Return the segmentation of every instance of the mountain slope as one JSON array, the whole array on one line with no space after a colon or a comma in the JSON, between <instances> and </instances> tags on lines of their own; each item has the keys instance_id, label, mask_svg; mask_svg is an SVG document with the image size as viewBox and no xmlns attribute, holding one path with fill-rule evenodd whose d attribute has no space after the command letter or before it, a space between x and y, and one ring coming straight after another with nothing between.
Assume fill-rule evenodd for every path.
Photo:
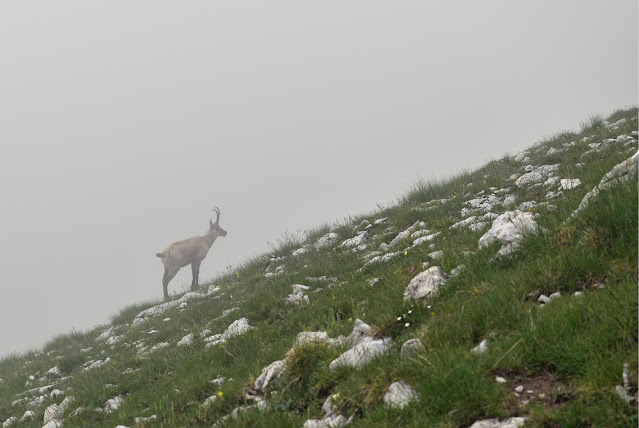
<instances>
[{"instance_id":1,"label":"mountain slope","mask_svg":"<svg viewBox=\"0 0 639 428\"><path fill-rule=\"evenodd\" d=\"M466 427L481 419L521 417L509 422L526 426L637 426L637 190L636 163L628 179L606 186L572 217L584 198L616 166L637 153L637 108L586 121L579 132L564 132L540 142L516 156L508 156L438 183L419 183L394 206L306 233L302 237L285 236L273 253L256 258L171 303L149 302L125 308L106 327L57 337L40 350L0 360L0 420L7 426L41 427L47 418L66 427L165 426L342 426L409 426ZM619 396L636 397L628 404Z\"/></svg>"}]
</instances>

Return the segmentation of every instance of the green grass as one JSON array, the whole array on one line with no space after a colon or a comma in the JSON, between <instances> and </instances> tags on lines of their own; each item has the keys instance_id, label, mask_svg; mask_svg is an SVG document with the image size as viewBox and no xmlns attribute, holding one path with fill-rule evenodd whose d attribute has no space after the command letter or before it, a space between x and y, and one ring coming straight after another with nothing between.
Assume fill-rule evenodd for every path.
<instances>
[{"instance_id":1,"label":"green grass","mask_svg":"<svg viewBox=\"0 0 639 428\"><path fill-rule=\"evenodd\" d=\"M476 232L448 227L460 220L464 202L493 187L506 188L518 198L514 208L524 201L546 202L546 186L518 189L509 177L524 170L511 156L492 161L475 171L463 171L444 180L418 183L392 207L366 213L336 225L323 225L309 232L285 233L272 247L271 253L250 259L208 283L222 286L221 295L188 301L188 309L173 308L135 328L131 325L137 313L161 301L135 303L111 317L110 325L122 340L113 346L96 339L107 327L57 336L38 350L0 359L0 421L25 413L26 403L10 404L13 400L41 395L24 391L47 383L37 380L55 365L69 378L56 381L58 387L77 400L65 414L65 426L92 427L135 426L135 417L158 416L145 427L211 426L239 406L253 404L245 395L266 365L287 358L286 371L264 394L271 406L265 411L250 410L226 422L226 426L300 427L307 418L322 418L321 405L331 395L343 416L354 416L353 427L413 426L466 427L481 418L527 416L527 427L637 426L637 407L626 404L615 395L624 363L630 363L636 385L638 331L637 314L637 180L604 191L576 220L565 221L586 194L613 166L630 156L629 150L614 142L598 153L586 153L589 144L637 130L637 108L621 110L606 118L611 123L627 119L619 129L611 130L598 115L585 120L578 132L563 132L544 139L526 151L534 165L559 164L558 176L581 179L582 185L554 201L555 211L539 206L533 208L542 231L523 240L519 250L506 259L494 258L498 245L478 251L477 242L487 228ZM392 337L392 351L359 369L329 370L329 363L348 348L315 344L292 348L299 331L325 331L332 337L349 334L357 317L374 327L378 337ZM403 302L403 291L434 250L443 250L442 259L429 265L440 265L447 272L462 264L466 267L459 276L451 277L435 295L422 302ZM356 225L383 217L389 220L370 229L373 247L363 253L326 248L291 257L291 252L333 230L343 240L354 236ZM430 243L408 249L410 238L392 248L400 254L389 260L364 266L364 256L419 220L439 235ZM390 383L405 380L420 394L420 399L403 410L388 409L382 400ZM220 333L239 317L247 317L254 330L207 349L200 331ZM541 380L547 383L549 402L521 404L512 393L514 383ZM296 306L284 302L294 283L309 285L310 305ZM420 337L424 349L409 359L400 359L399 350L406 340ZM40 427L46 406L63 401L47 397L43 405L35 408L36 418L19 426ZM119 410L113 413L95 412L117 394L125 398ZM548 294L559 291L563 296L541 308L531 293ZM142 358L136 345L150 347L163 341L170 344ZM488 354L474 355L468 351L485 338L490 342ZM192 347L176 347L177 341L190 332L196 336ZM87 372L82 369L91 362L110 358L109 363ZM265 274L284 264L283 273L267 278ZM219 398L206 408L201 404L213 394ZM494 381L498 373L510 380L503 385ZM228 380L220 386L208 382L222 376ZM70 415L78 406L87 409L75 417ZM509 210L498 204L493 210L496 214ZM378 277L382 281L372 288L368 281ZM322 282L307 279L320 276L330 277ZM230 308L239 308L225 317L218 318ZM272 264L271 255L284 258ZM550 147L562 152L548 154Z\"/></svg>"}]
</instances>

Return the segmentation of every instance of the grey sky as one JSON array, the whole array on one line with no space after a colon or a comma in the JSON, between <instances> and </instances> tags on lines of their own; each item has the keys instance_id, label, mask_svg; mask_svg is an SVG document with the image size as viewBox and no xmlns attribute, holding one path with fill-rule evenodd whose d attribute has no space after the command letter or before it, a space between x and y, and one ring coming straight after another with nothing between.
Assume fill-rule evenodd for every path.
<instances>
[{"instance_id":1,"label":"grey sky","mask_svg":"<svg viewBox=\"0 0 639 428\"><path fill-rule=\"evenodd\" d=\"M130 303L161 298L162 265L154 255L169 243L205 232L213 206L221 207L221 223L229 236L218 239L200 268L202 281L265 250L286 231L293 232L375 209L376 205L392 203L419 178L440 178L519 150L561 129L576 129L587 116L637 104L637 1L594 1L282 2L51 1L0 1L0 240L0 355L37 347L56 334L91 328ZM188 267L171 282L170 292L181 291L191 278Z\"/></svg>"}]
</instances>

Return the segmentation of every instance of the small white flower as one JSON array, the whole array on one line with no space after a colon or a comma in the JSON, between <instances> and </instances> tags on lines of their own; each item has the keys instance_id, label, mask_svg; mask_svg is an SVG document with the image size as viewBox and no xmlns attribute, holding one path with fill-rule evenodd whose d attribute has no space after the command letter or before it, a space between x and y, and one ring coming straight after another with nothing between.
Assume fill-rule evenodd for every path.
<instances>
[{"instance_id":1,"label":"small white flower","mask_svg":"<svg viewBox=\"0 0 639 428\"><path fill-rule=\"evenodd\" d=\"M408 313L411 314L412 312L412 310L409 310Z\"/></svg>"},{"instance_id":2,"label":"small white flower","mask_svg":"<svg viewBox=\"0 0 639 428\"><path fill-rule=\"evenodd\" d=\"M410 323L406 322L408 323L405 323L405 327L409 327Z\"/></svg>"},{"instance_id":3,"label":"small white flower","mask_svg":"<svg viewBox=\"0 0 639 428\"><path fill-rule=\"evenodd\" d=\"M396 319L399 321L401 321L402 317L401 316Z\"/></svg>"}]
</instances>

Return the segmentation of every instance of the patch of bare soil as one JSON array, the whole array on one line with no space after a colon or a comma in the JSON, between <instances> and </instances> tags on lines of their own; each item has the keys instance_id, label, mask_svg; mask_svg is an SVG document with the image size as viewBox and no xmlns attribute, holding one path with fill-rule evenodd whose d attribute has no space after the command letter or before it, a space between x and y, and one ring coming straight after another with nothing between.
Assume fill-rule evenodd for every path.
<instances>
[{"instance_id":1,"label":"patch of bare soil","mask_svg":"<svg viewBox=\"0 0 639 428\"><path fill-rule=\"evenodd\" d=\"M563 383L553 377L551 373L545 370L533 375L526 370L522 373L515 373L505 370L498 369L493 372L495 375L506 379L508 381L504 385L513 395L520 406L534 403L542 405L546 407L557 407L570 398Z\"/></svg>"}]
</instances>

